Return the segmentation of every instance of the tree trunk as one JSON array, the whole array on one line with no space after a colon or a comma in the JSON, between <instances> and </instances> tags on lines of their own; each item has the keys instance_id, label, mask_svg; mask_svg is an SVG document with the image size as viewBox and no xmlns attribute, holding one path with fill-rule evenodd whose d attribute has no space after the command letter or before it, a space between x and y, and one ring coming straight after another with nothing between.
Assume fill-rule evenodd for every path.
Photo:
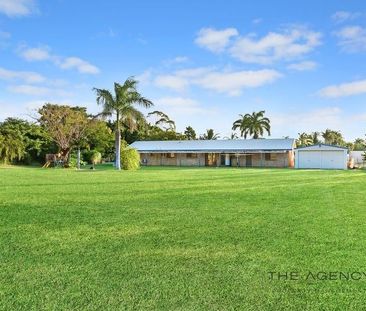
<instances>
[{"instance_id":1,"label":"tree trunk","mask_svg":"<svg viewBox=\"0 0 366 311\"><path fill-rule=\"evenodd\" d=\"M117 111L117 122L116 127L115 142L115 146L116 150L115 151L115 167L117 170L121 170L120 150L121 148L121 136L119 124L119 114Z\"/></svg>"},{"instance_id":2,"label":"tree trunk","mask_svg":"<svg viewBox=\"0 0 366 311\"><path fill-rule=\"evenodd\" d=\"M80 162L81 156L80 147L78 147L77 154L77 169L80 170Z\"/></svg>"},{"instance_id":3,"label":"tree trunk","mask_svg":"<svg viewBox=\"0 0 366 311\"><path fill-rule=\"evenodd\" d=\"M63 165L64 167L68 167L69 162L69 158L70 148L65 148L67 149L64 149L60 151L61 155L61 160L63 161Z\"/></svg>"}]
</instances>

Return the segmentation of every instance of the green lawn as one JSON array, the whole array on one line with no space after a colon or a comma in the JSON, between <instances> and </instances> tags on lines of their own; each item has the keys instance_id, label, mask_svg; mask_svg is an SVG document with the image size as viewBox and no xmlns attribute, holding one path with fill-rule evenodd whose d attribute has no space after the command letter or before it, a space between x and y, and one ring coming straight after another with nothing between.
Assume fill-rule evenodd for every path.
<instances>
[{"instance_id":1,"label":"green lawn","mask_svg":"<svg viewBox=\"0 0 366 311\"><path fill-rule=\"evenodd\" d=\"M240 310L365 310L366 275L360 280L305 280L302 275L308 272L366 272L366 171L304 171L280 169L199 169L147 168L134 172L118 172L108 169L78 171L57 169L19 168L0 168L0 310L66 310ZM300 280L269 280L269 271L300 272Z\"/></svg>"}]
</instances>

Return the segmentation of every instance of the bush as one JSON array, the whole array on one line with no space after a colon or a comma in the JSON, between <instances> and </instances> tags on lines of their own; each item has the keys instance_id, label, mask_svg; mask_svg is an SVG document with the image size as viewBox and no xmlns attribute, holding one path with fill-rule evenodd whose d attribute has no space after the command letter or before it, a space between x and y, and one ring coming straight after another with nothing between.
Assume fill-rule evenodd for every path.
<instances>
[{"instance_id":1,"label":"bush","mask_svg":"<svg viewBox=\"0 0 366 311\"><path fill-rule=\"evenodd\" d=\"M139 168L140 166L140 158L139 154L136 149L132 148L125 148L121 150L121 164L123 169L126 170L135 170Z\"/></svg>"},{"instance_id":2,"label":"bush","mask_svg":"<svg viewBox=\"0 0 366 311\"><path fill-rule=\"evenodd\" d=\"M90 159L92 165L93 163L93 167L96 164L102 163L101 162L102 157L100 152L95 150L92 150L92 151Z\"/></svg>"}]
</instances>

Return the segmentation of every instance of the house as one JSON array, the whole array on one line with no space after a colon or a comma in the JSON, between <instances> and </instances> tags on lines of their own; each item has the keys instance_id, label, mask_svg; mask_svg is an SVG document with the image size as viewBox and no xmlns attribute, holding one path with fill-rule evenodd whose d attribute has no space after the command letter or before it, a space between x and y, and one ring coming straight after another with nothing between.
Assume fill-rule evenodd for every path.
<instances>
[{"instance_id":1,"label":"house","mask_svg":"<svg viewBox=\"0 0 366 311\"><path fill-rule=\"evenodd\" d=\"M159 165L182 166L218 166L251 167L294 167L294 155L295 139L239 139L237 140L195 140L173 141L136 141L130 146L138 150L141 158L141 164L149 166Z\"/></svg>"},{"instance_id":2,"label":"house","mask_svg":"<svg viewBox=\"0 0 366 311\"><path fill-rule=\"evenodd\" d=\"M324 144L315 145L299 148L295 150L295 158L296 168L309 169L347 169L347 165L348 149L343 147L328 145Z\"/></svg>"}]
</instances>

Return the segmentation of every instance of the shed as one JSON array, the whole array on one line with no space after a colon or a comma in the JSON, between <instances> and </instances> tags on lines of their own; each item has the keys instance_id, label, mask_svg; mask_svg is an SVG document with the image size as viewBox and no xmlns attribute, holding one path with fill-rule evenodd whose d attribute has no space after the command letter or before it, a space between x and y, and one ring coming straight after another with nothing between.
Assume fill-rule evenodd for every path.
<instances>
[{"instance_id":1,"label":"shed","mask_svg":"<svg viewBox=\"0 0 366 311\"><path fill-rule=\"evenodd\" d=\"M343 147L323 144L318 144L320 145L316 145L299 148L295 149L295 168L306 169L347 169L347 157L348 149Z\"/></svg>"}]
</instances>

